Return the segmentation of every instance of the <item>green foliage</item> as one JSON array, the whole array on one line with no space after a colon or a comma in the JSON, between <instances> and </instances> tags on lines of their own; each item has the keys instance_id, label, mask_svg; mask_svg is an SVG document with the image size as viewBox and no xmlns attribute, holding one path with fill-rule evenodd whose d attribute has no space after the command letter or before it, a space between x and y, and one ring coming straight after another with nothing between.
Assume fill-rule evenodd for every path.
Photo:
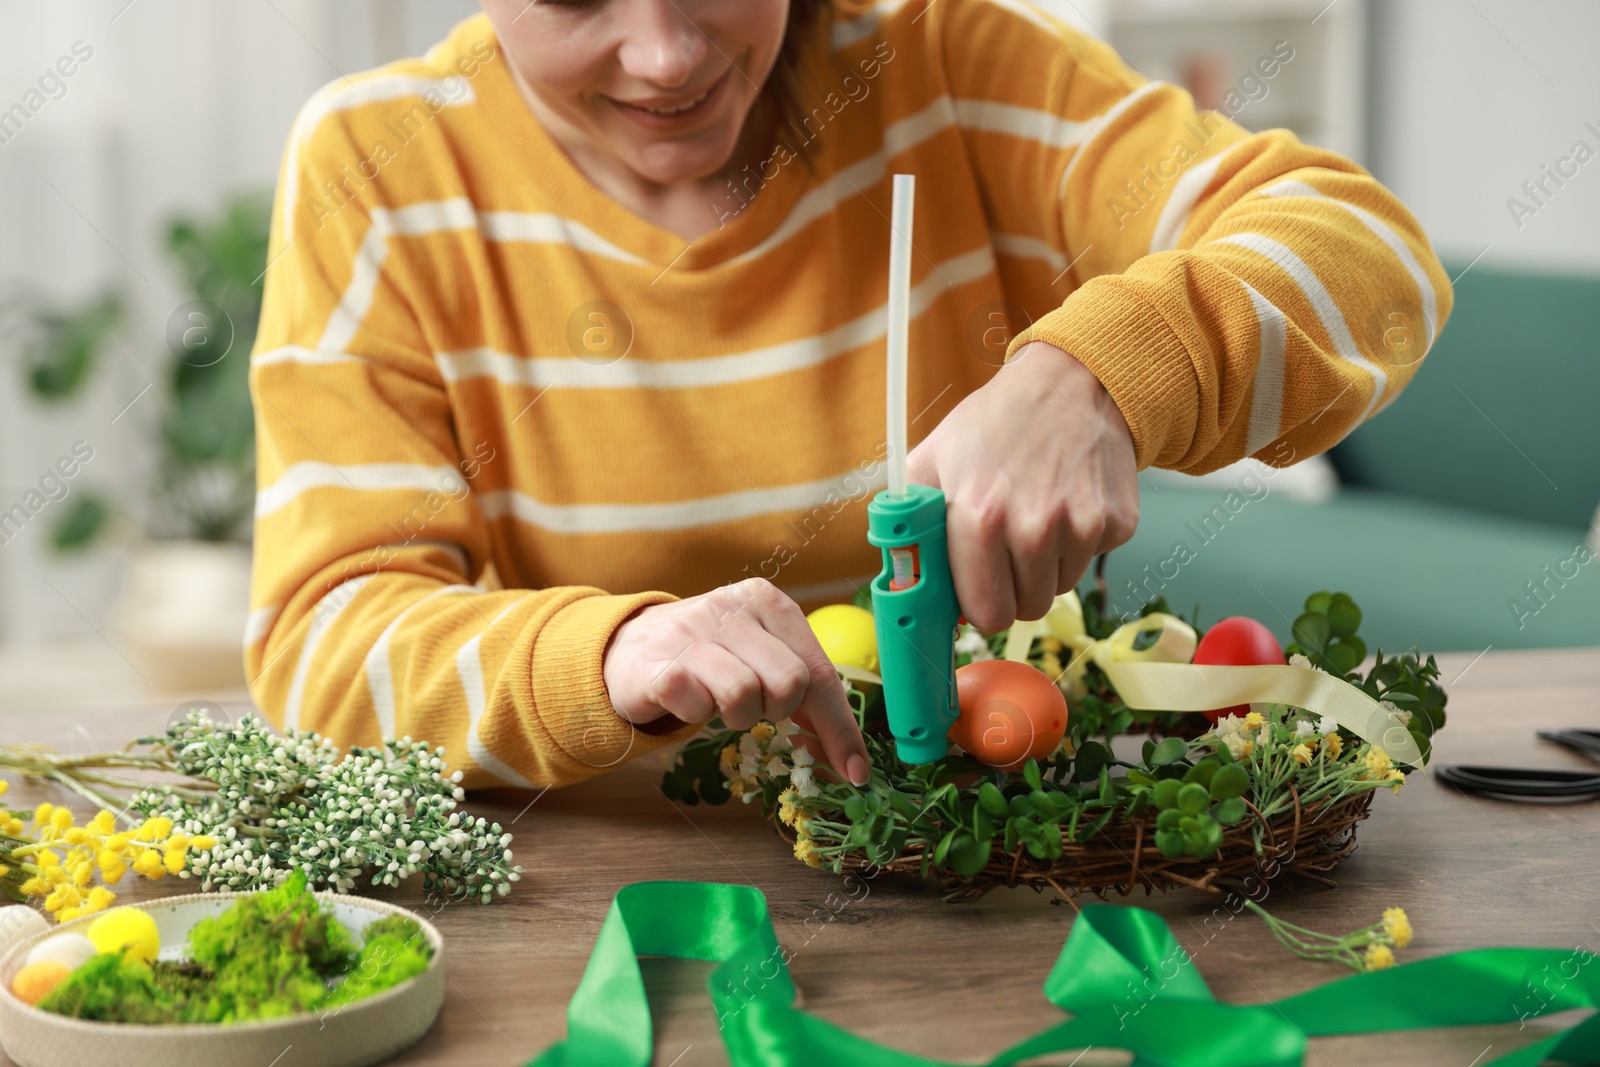
<instances>
[{"instance_id":1,"label":"green foliage","mask_svg":"<svg viewBox=\"0 0 1600 1067\"><path fill-rule=\"evenodd\" d=\"M1423 662L1417 649L1385 659L1380 647L1374 654L1374 664L1365 678L1359 680L1360 687L1373 698L1390 702L1402 711L1408 711L1412 714L1407 727L1423 755L1424 761L1431 755L1431 735L1445 724L1446 695L1438 682L1439 671L1431 653Z\"/></svg>"},{"instance_id":2,"label":"green foliage","mask_svg":"<svg viewBox=\"0 0 1600 1067\"><path fill-rule=\"evenodd\" d=\"M1218 756L1210 755L1186 764L1181 777L1162 777L1149 788L1153 804L1157 811L1155 841L1158 849L1169 858L1205 858L1215 853L1223 838L1223 827L1238 823L1248 811L1241 797L1250 787L1250 775L1237 763L1224 764ZM1179 761L1168 760L1162 763L1163 773ZM1169 738L1155 746L1156 750L1178 739Z\"/></svg>"},{"instance_id":3,"label":"green foliage","mask_svg":"<svg viewBox=\"0 0 1600 1067\"><path fill-rule=\"evenodd\" d=\"M1408 729L1426 758L1431 750L1430 736L1445 723L1445 694L1438 682L1439 672L1431 654L1423 662L1417 649L1386 660L1380 648L1374 653L1374 664L1363 679L1356 670L1367 655L1366 645L1357 634L1363 614L1347 593L1320 591L1308 596L1303 611L1293 624L1294 640L1285 649L1286 654L1305 654L1315 666L1357 684L1373 698L1394 704L1401 711L1412 712Z\"/></svg>"},{"instance_id":4,"label":"green foliage","mask_svg":"<svg viewBox=\"0 0 1600 1067\"><path fill-rule=\"evenodd\" d=\"M109 336L122 322L121 300L112 293L102 293L75 307L50 303L33 294L15 299L16 310L25 312L28 322L22 332L22 355L29 385L36 396L48 402L59 402L73 397L88 379Z\"/></svg>"},{"instance_id":5,"label":"green foliage","mask_svg":"<svg viewBox=\"0 0 1600 1067\"><path fill-rule=\"evenodd\" d=\"M152 534L220 541L238 538L252 512L254 496L254 428L247 372L261 306L271 214L271 194L255 193L231 199L212 219L181 217L168 224L164 243L191 301L175 309L168 325L165 403L158 416L159 458L155 474ZM101 355L125 320L122 296L106 292L79 306L55 305L30 294L11 299L13 315L19 318L27 380L33 394L45 402L60 403L79 395L101 360ZM109 509L103 500L87 495L58 519L52 541L61 551L86 547L104 529Z\"/></svg>"},{"instance_id":6,"label":"green foliage","mask_svg":"<svg viewBox=\"0 0 1600 1067\"><path fill-rule=\"evenodd\" d=\"M352 746L348 753L312 730L274 731L258 713L247 713L236 723L216 722L201 709L191 709L184 719L169 723L166 734L138 738L128 747L151 746L142 765L183 777L179 782L127 782L135 791L125 807L146 817L167 816L184 834L216 837L213 848L193 852L187 870L202 889L247 890L275 886L288 870L305 873L314 887L346 892L368 873L372 884L398 885L413 874L422 873L424 889L455 898L506 896L524 869L511 861L512 834L499 824L455 810L464 796L460 770L446 773L443 748L409 738L386 738L376 747ZM121 785L100 773L95 785Z\"/></svg>"},{"instance_id":7,"label":"green foliage","mask_svg":"<svg viewBox=\"0 0 1600 1067\"><path fill-rule=\"evenodd\" d=\"M720 771L720 753L730 741L736 740L737 732L722 730L698 736L685 744L679 751L676 763L664 776L661 785L662 792L669 799L692 805L702 802L713 805L725 804L730 797L727 786L727 780Z\"/></svg>"},{"instance_id":8,"label":"green foliage","mask_svg":"<svg viewBox=\"0 0 1600 1067\"><path fill-rule=\"evenodd\" d=\"M93 494L74 495L67 505L67 510L55 527L52 533L52 544L59 552L71 552L88 546L98 535L110 518L110 509L104 498Z\"/></svg>"},{"instance_id":9,"label":"green foliage","mask_svg":"<svg viewBox=\"0 0 1600 1067\"><path fill-rule=\"evenodd\" d=\"M197 329L178 329L184 342L169 367L169 404L160 423L165 448L160 475L161 492L188 524L185 532L206 540L231 540L252 512L254 493L254 426L248 383L249 358L260 312L271 211L271 197L257 194L232 200L215 219L203 221L183 217L170 224L166 243L192 294L215 310L201 311Z\"/></svg>"},{"instance_id":10,"label":"green foliage","mask_svg":"<svg viewBox=\"0 0 1600 1067\"><path fill-rule=\"evenodd\" d=\"M1285 649L1286 655L1303 654L1309 658L1313 666L1345 678L1365 660L1367 652L1365 642L1356 634L1362 618L1361 612L1347 593L1320 591L1310 595L1305 601L1303 613L1292 623L1292 641Z\"/></svg>"},{"instance_id":11,"label":"green foliage","mask_svg":"<svg viewBox=\"0 0 1600 1067\"><path fill-rule=\"evenodd\" d=\"M417 922L404 916L389 916L367 926L358 950L347 929L309 892L304 874L297 871L280 886L241 897L225 913L199 921L189 932L187 960L146 963L113 954L97 955L77 970L39 1005L46 1011L101 1021L149 1023L228 1023L277 1017L339 1006L399 984L425 969L433 951Z\"/></svg>"}]
</instances>

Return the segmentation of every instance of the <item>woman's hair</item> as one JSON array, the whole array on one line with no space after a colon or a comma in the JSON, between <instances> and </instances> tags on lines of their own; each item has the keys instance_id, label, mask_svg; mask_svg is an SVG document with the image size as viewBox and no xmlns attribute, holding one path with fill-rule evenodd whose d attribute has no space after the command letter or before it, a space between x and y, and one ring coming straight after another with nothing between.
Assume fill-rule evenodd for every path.
<instances>
[{"instance_id":1,"label":"woman's hair","mask_svg":"<svg viewBox=\"0 0 1600 1067\"><path fill-rule=\"evenodd\" d=\"M790 145L808 167L812 165L803 140L797 146L781 132L792 123L798 124L804 112L799 96L804 84L803 65L811 58L804 55L807 33L816 19L823 16L830 0L790 0L790 9L783 43L767 85L776 112L777 124L776 139Z\"/></svg>"}]
</instances>

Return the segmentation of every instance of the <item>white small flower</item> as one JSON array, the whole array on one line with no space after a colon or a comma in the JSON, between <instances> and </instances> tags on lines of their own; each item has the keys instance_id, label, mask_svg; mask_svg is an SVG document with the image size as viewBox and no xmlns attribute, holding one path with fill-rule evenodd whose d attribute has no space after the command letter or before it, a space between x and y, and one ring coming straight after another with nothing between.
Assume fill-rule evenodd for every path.
<instances>
[{"instance_id":1,"label":"white small flower","mask_svg":"<svg viewBox=\"0 0 1600 1067\"><path fill-rule=\"evenodd\" d=\"M1303 718L1297 721L1294 735L1297 740L1303 740L1316 735L1316 728L1314 724L1311 720Z\"/></svg>"},{"instance_id":2,"label":"white small flower","mask_svg":"<svg viewBox=\"0 0 1600 1067\"><path fill-rule=\"evenodd\" d=\"M1316 730L1317 733L1324 736L1333 734L1338 731L1338 723L1330 716L1324 715L1319 718L1317 723Z\"/></svg>"},{"instance_id":3,"label":"white small flower","mask_svg":"<svg viewBox=\"0 0 1600 1067\"><path fill-rule=\"evenodd\" d=\"M801 766L794 767L791 777L791 783L800 797L812 797L820 794L820 790L814 780L813 773L809 766Z\"/></svg>"},{"instance_id":4,"label":"white small flower","mask_svg":"<svg viewBox=\"0 0 1600 1067\"><path fill-rule=\"evenodd\" d=\"M808 749L797 749L794 752L791 758L793 764L797 771L800 769L807 768L814 763L814 758Z\"/></svg>"},{"instance_id":5,"label":"white small flower","mask_svg":"<svg viewBox=\"0 0 1600 1067\"><path fill-rule=\"evenodd\" d=\"M782 719L774 724L775 730L774 736L768 741L768 751L774 753L786 753L794 747L791 738L794 734L799 732L800 727L790 719Z\"/></svg>"},{"instance_id":6,"label":"white small flower","mask_svg":"<svg viewBox=\"0 0 1600 1067\"><path fill-rule=\"evenodd\" d=\"M974 661L987 660L995 658L988 645L987 639L975 629L967 627L954 643L954 651L958 654L966 654Z\"/></svg>"},{"instance_id":7,"label":"white small flower","mask_svg":"<svg viewBox=\"0 0 1600 1067\"><path fill-rule=\"evenodd\" d=\"M748 760L759 759L761 752L759 743L753 735L747 732L741 736L739 744L739 752L742 758Z\"/></svg>"},{"instance_id":8,"label":"white small flower","mask_svg":"<svg viewBox=\"0 0 1600 1067\"><path fill-rule=\"evenodd\" d=\"M774 755L766 762L765 769L767 775L775 777L785 775L789 773L789 769L785 764L781 757Z\"/></svg>"},{"instance_id":9,"label":"white small flower","mask_svg":"<svg viewBox=\"0 0 1600 1067\"><path fill-rule=\"evenodd\" d=\"M1380 705L1401 721L1402 724L1409 725L1412 717L1412 712L1401 710L1394 702L1387 700L1380 700Z\"/></svg>"},{"instance_id":10,"label":"white small flower","mask_svg":"<svg viewBox=\"0 0 1600 1067\"><path fill-rule=\"evenodd\" d=\"M1302 653L1293 653L1289 659L1289 665L1304 668L1310 668L1313 666L1309 658Z\"/></svg>"},{"instance_id":11,"label":"white small flower","mask_svg":"<svg viewBox=\"0 0 1600 1067\"><path fill-rule=\"evenodd\" d=\"M1223 737L1224 743L1235 760L1242 760L1246 754L1246 748L1251 742L1243 733L1235 732Z\"/></svg>"},{"instance_id":12,"label":"white small flower","mask_svg":"<svg viewBox=\"0 0 1600 1067\"><path fill-rule=\"evenodd\" d=\"M750 779L754 778L760 769L760 765L757 759L753 758L748 758L741 761L738 767L739 776L746 779Z\"/></svg>"}]
</instances>

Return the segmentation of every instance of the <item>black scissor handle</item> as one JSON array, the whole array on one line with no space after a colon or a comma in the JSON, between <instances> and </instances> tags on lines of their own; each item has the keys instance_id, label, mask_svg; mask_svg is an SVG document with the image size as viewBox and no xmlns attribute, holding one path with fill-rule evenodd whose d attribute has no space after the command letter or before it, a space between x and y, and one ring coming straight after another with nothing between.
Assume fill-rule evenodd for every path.
<instances>
[{"instance_id":1,"label":"black scissor handle","mask_svg":"<svg viewBox=\"0 0 1600 1067\"><path fill-rule=\"evenodd\" d=\"M1584 771L1456 765L1445 765L1437 769L1439 779L1464 791L1510 800L1578 801L1600 798L1600 773Z\"/></svg>"},{"instance_id":2,"label":"black scissor handle","mask_svg":"<svg viewBox=\"0 0 1600 1067\"><path fill-rule=\"evenodd\" d=\"M1538 731L1537 735L1540 739L1558 743L1592 759L1600 761L1600 731L1576 729L1553 731Z\"/></svg>"}]
</instances>

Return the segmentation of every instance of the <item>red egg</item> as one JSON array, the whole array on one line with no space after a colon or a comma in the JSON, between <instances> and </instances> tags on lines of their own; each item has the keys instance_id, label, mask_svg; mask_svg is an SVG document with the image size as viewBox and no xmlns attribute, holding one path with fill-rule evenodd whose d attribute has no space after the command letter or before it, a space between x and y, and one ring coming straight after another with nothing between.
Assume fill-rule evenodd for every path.
<instances>
[{"instance_id":1,"label":"red egg","mask_svg":"<svg viewBox=\"0 0 1600 1067\"><path fill-rule=\"evenodd\" d=\"M1287 661L1277 640L1266 626L1251 618L1237 616L1223 619L1208 630L1200 641L1192 658L1194 665L1285 665ZM1225 708L1209 710L1202 713L1213 723L1228 714L1243 716L1249 712L1249 705L1237 705Z\"/></svg>"},{"instance_id":2,"label":"red egg","mask_svg":"<svg viewBox=\"0 0 1600 1067\"><path fill-rule=\"evenodd\" d=\"M1059 746L1066 731L1068 708L1062 691L1044 672L1026 663L1004 660L984 660L965 665L955 672L960 713L948 736L956 745L986 765L1009 771L1017 770L1030 758L1043 760Z\"/></svg>"}]
</instances>

